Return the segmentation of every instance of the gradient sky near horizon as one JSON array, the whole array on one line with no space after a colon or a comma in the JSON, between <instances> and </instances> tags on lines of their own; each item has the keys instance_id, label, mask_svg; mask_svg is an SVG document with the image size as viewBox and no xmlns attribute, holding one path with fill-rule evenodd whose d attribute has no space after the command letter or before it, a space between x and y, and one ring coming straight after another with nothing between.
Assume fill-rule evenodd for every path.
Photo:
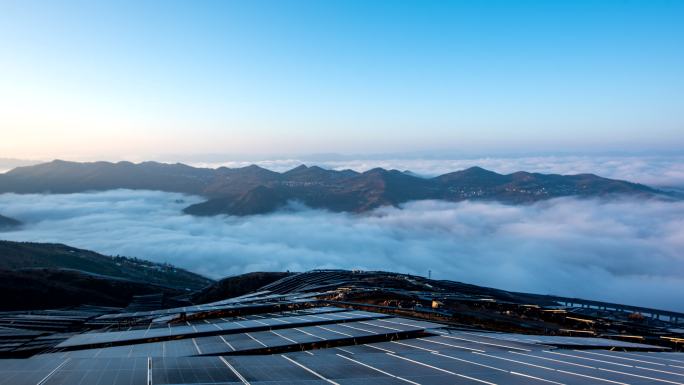
<instances>
[{"instance_id":1,"label":"gradient sky near horizon","mask_svg":"<svg viewBox=\"0 0 684 385\"><path fill-rule=\"evenodd\" d=\"M26 1L0 0L0 157L88 159L149 159L169 154L267 154L331 152L360 153L460 150L484 152L583 151L673 151L684 147L684 1L312 1Z\"/></svg>"}]
</instances>

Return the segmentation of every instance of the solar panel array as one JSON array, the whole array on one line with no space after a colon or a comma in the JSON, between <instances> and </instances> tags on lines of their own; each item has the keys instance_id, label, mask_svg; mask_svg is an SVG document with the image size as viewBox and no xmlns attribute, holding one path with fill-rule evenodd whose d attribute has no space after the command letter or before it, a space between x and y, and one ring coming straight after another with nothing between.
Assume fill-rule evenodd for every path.
<instances>
[{"instance_id":1,"label":"solar panel array","mask_svg":"<svg viewBox=\"0 0 684 385\"><path fill-rule=\"evenodd\" d=\"M397 317L385 314L331 307L316 307L276 313L259 313L228 318L206 318L162 325L151 323L144 327L130 326L124 330L91 332L73 335L52 351L29 358L0 360L0 385L120 385L295 384L617 384L684 384L684 354L664 352L664 348L609 339L492 333L454 329L438 323Z\"/></svg>"},{"instance_id":2,"label":"solar panel array","mask_svg":"<svg viewBox=\"0 0 684 385\"><path fill-rule=\"evenodd\" d=\"M516 341L505 335L439 330L445 333L432 336L271 355L179 357L143 357L81 358L50 356L42 356L24 360L0 360L0 385L56 385L193 384L395 384L611 384L684 384L684 353L565 349L558 349L532 342ZM384 318L371 324L386 324L390 327L416 322L412 320Z\"/></svg>"}]
</instances>

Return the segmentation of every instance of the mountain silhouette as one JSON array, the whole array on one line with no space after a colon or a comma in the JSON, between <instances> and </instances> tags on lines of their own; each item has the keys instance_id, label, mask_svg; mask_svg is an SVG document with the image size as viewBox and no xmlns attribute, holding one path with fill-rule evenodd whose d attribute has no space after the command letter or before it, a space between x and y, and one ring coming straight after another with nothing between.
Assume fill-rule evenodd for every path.
<instances>
[{"instance_id":1,"label":"mountain silhouette","mask_svg":"<svg viewBox=\"0 0 684 385\"><path fill-rule=\"evenodd\" d=\"M185 212L194 215L213 215L220 214L241 215L264 214L283 208L289 201L297 201L314 208L340 212L363 212L387 205L396 206L409 201L431 199L451 201L476 200L496 201L509 204L523 204L563 196L600 197L623 195L646 197L665 196L665 192L640 184L605 178L592 174L565 175L532 173L522 171L509 174L500 174L477 166L429 178L423 178L411 172L376 168L361 173L350 170L330 170L315 166L301 165L281 174L255 165L239 168L197 168L182 164L111 162L80 163L57 160L51 162L32 166L20 167L0 175L0 192L27 193L69 193L115 189L143 189L192 194L205 197L207 201L186 207Z\"/></svg>"}]
</instances>

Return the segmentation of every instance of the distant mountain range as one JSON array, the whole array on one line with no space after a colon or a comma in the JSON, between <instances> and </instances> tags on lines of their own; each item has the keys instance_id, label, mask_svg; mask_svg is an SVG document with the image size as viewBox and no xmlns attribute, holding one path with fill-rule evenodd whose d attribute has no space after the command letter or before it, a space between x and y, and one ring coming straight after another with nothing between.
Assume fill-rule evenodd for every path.
<instances>
[{"instance_id":1,"label":"distant mountain range","mask_svg":"<svg viewBox=\"0 0 684 385\"><path fill-rule=\"evenodd\" d=\"M329 170L315 166L309 167L302 165L286 172L278 173L254 165L241 168L197 168L182 164L110 162L79 163L56 160L48 163L16 168L0 176L0 192L29 193L69 193L115 189L144 189L193 194L205 197L207 201L187 207L184 212L195 215L214 215L218 214L247 215L268 213L283 207L290 201L298 201L310 207L340 212L362 212L386 205L397 205L413 200L436 199L449 201L488 200L512 204L522 204L563 196L597 197L617 194L648 197L660 196L666 193L644 185L599 177L593 174L563 175L520 172L504 175L476 167L449 173L432 178L423 178L408 171L388 170L377 168L361 173L351 170Z\"/></svg>"}]
</instances>

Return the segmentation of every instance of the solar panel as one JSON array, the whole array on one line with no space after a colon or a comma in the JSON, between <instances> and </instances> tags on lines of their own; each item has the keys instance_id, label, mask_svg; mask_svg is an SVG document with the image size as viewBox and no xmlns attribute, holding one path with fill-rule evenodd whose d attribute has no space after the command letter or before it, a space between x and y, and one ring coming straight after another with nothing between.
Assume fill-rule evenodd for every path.
<instances>
[{"instance_id":1,"label":"solar panel","mask_svg":"<svg viewBox=\"0 0 684 385\"><path fill-rule=\"evenodd\" d=\"M81 384L104 385L117 385L144 384L147 378L147 358L114 358L112 359L100 359L70 360L50 376L42 385L68 385Z\"/></svg>"},{"instance_id":2,"label":"solar panel","mask_svg":"<svg viewBox=\"0 0 684 385\"><path fill-rule=\"evenodd\" d=\"M217 357L204 357L200 358L190 357L177 357L173 358L160 358L152 360L152 377L154 385L177 384L206 384L229 383L241 383L239 377L229 370L222 360Z\"/></svg>"},{"instance_id":3,"label":"solar panel","mask_svg":"<svg viewBox=\"0 0 684 385\"><path fill-rule=\"evenodd\" d=\"M390 379L393 377L368 367L353 358L343 357L335 355L327 356L329 355L299 355L291 358L308 368L312 369L321 375L326 378L338 380L362 379L366 380L366 383L374 383L380 378Z\"/></svg>"},{"instance_id":4,"label":"solar panel","mask_svg":"<svg viewBox=\"0 0 684 385\"><path fill-rule=\"evenodd\" d=\"M280 329L273 332L279 335L287 341L294 341L297 343L305 343L316 342L322 340L322 338L320 338L315 334L304 332L305 328L293 328L291 329Z\"/></svg>"},{"instance_id":5,"label":"solar panel","mask_svg":"<svg viewBox=\"0 0 684 385\"><path fill-rule=\"evenodd\" d=\"M195 338L195 343L201 352L200 354L210 355L233 351L234 349L227 341L226 339L221 336L213 336L209 337L205 337Z\"/></svg>"},{"instance_id":6,"label":"solar panel","mask_svg":"<svg viewBox=\"0 0 684 385\"><path fill-rule=\"evenodd\" d=\"M279 381L287 383L291 381L313 381L320 380L320 378L296 365L279 355L274 355L270 356L229 357L224 357L224 359L233 366L235 370L249 382L268 381Z\"/></svg>"},{"instance_id":7,"label":"solar panel","mask_svg":"<svg viewBox=\"0 0 684 385\"><path fill-rule=\"evenodd\" d=\"M18 359L0 359L0 385L33 385L37 384L57 368L65 363L66 360L54 357L48 358Z\"/></svg>"}]
</instances>

